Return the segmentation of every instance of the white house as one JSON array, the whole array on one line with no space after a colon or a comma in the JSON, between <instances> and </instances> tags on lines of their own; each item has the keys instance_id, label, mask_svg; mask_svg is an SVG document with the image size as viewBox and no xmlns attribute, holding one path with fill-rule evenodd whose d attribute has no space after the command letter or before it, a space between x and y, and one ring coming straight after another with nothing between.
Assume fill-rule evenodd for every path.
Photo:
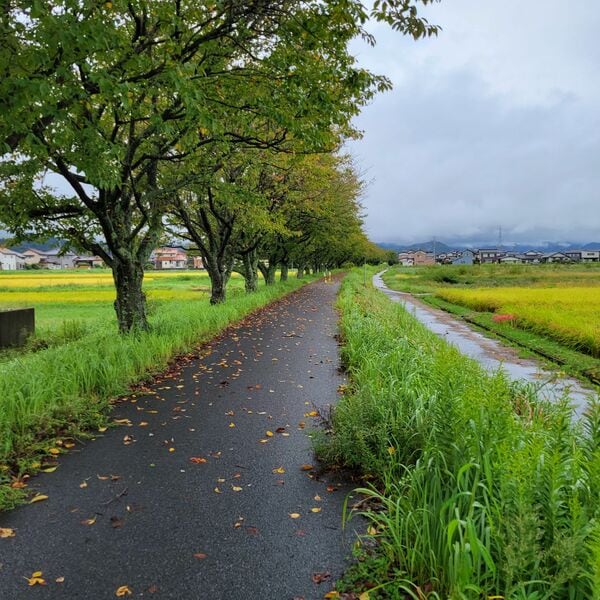
<instances>
[{"instance_id":1,"label":"white house","mask_svg":"<svg viewBox=\"0 0 600 600\"><path fill-rule=\"evenodd\" d=\"M21 262L17 253L7 248L0 247L0 270L17 270L19 262Z\"/></svg>"}]
</instances>

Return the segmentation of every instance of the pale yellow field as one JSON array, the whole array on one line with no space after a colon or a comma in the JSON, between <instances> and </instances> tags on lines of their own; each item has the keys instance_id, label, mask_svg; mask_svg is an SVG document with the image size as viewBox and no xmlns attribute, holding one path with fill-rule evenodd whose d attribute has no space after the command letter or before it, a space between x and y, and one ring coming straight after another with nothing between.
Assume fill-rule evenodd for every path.
<instances>
[{"instance_id":1,"label":"pale yellow field","mask_svg":"<svg viewBox=\"0 0 600 600\"><path fill-rule=\"evenodd\" d=\"M548 334L559 340L586 351L595 356L600 356L600 289L596 287L564 287L540 288L498 287L500 288L455 289L441 288L436 290L436 295L450 302L463 305L478 311L486 311L514 315L516 322L520 326Z\"/></svg>"}]
</instances>

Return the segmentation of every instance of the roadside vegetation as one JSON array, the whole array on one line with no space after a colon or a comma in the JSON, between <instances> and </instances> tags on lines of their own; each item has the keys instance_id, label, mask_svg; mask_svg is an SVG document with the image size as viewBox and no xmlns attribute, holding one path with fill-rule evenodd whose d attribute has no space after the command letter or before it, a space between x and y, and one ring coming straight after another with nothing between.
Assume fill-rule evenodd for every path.
<instances>
[{"instance_id":1,"label":"roadside vegetation","mask_svg":"<svg viewBox=\"0 0 600 600\"><path fill-rule=\"evenodd\" d=\"M371 598L458 599L502 598L535 600L596 598L600 593L600 527L597 521L600 508L600 405L593 402L583 421L574 425L567 402L552 405L537 398L531 387L511 384L502 374L491 375L419 324L409 313L363 282L363 273L354 273L344 281L339 299L344 364L351 382L332 417L333 434L320 443L319 452L328 462L361 471L367 483L360 491L367 498L356 508L348 507L350 517L357 512L367 517L369 526L358 547L358 561L338 587L340 591L369 592Z\"/></svg>"},{"instance_id":2,"label":"roadside vegetation","mask_svg":"<svg viewBox=\"0 0 600 600\"><path fill-rule=\"evenodd\" d=\"M9 508L25 496L23 475L54 467L57 448L68 448L74 438L93 435L107 425L111 399L126 392L131 385L163 370L174 356L187 352L252 311L297 288L310 279L301 280L296 278L270 286L261 286L260 291L250 294L243 292L243 278L238 279L228 303L209 308L209 291L192 291L207 278L204 274L170 274L157 277L158 285L149 284L151 330L125 336L114 335L115 314L112 305L114 290L110 291L111 298L104 298L102 289L89 291L100 297L88 303L77 286L79 281L59 291L54 287L37 293L47 296L48 304L40 303L42 330L25 350L6 355L0 362L0 509ZM170 286L169 298L152 300L154 292L167 292ZM69 278L78 278L80 274L72 273Z\"/></svg>"},{"instance_id":3,"label":"roadside vegetation","mask_svg":"<svg viewBox=\"0 0 600 600\"><path fill-rule=\"evenodd\" d=\"M384 280L390 288L419 294L422 301L450 312L517 345L521 346L559 365L564 370L597 383L600 382L600 264L581 265L503 265L443 266L415 268L393 268L384 275Z\"/></svg>"}]
</instances>

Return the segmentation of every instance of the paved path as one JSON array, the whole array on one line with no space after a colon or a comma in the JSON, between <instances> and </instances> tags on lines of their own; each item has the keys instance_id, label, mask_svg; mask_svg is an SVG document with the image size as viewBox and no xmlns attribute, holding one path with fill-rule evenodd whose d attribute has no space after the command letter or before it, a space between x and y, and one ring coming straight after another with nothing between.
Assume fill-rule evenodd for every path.
<instances>
[{"instance_id":1,"label":"paved path","mask_svg":"<svg viewBox=\"0 0 600 600\"><path fill-rule=\"evenodd\" d=\"M379 273L373 277L373 285L388 295L392 301L401 303L414 314L416 318L436 334L455 346L464 354L476 360L489 371L503 369L512 380L524 380L538 385L540 395L554 401L560 399L564 394L568 394L576 416L581 417L594 391L586 388L576 379L569 377L557 377L556 374L541 367L540 363L534 360L520 358L516 349L489 338L472 329L465 323L446 312L423 303L411 294L392 290L385 285Z\"/></svg>"},{"instance_id":2,"label":"paved path","mask_svg":"<svg viewBox=\"0 0 600 600\"><path fill-rule=\"evenodd\" d=\"M116 417L131 421L61 456L59 470L34 478L29 485L49 498L0 516L0 527L15 528L16 537L0 540L0 599L5 600L33 598L115 599L117 588L128 585L133 597L187 600L322 598L342 570L354 535L341 529L343 499L349 488L332 476L301 468L314 462L307 431L319 422L313 411L326 415L342 380L339 374L334 303L337 285L317 281L226 332L198 357L188 357L177 370L118 405ZM24 577L41 570L47 585L30 587Z\"/></svg>"}]
</instances>

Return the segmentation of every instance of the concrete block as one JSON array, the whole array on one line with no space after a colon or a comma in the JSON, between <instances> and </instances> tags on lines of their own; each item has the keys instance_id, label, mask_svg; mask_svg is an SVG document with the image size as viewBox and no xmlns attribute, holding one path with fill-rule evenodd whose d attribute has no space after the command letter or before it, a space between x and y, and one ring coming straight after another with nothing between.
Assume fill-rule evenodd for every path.
<instances>
[{"instance_id":1,"label":"concrete block","mask_svg":"<svg viewBox=\"0 0 600 600\"><path fill-rule=\"evenodd\" d=\"M26 308L24 309L12 309L0 311L0 348L16 347L24 345L28 337L34 333L35 325L34 308Z\"/></svg>"}]
</instances>

